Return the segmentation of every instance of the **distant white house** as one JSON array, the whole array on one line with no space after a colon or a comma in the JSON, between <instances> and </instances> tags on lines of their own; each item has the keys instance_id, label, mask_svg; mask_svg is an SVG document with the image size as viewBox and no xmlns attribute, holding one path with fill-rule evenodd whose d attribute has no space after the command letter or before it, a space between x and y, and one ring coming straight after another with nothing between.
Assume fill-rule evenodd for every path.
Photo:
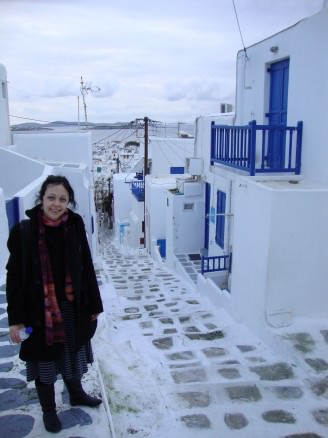
<instances>
[{"instance_id":1,"label":"distant white house","mask_svg":"<svg viewBox=\"0 0 328 438\"><path fill-rule=\"evenodd\" d=\"M242 51L237 54L237 84L235 116L204 117L197 120L198 125L195 156L204 158L204 171L202 178L206 184L204 225L205 233L203 251L208 257L204 262L205 271L213 271L198 277L198 287L201 293L207 293L213 301L229 310L235 318L258 330L263 330L267 325L277 327L292 323L294 317L302 316L313 317L328 316L328 234L327 230L328 216L328 135L326 119L328 96L328 8L324 7L320 12Z\"/></svg>"},{"instance_id":2,"label":"distant white house","mask_svg":"<svg viewBox=\"0 0 328 438\"><path fill-rule=\"evenodd\" d=\"M166 198L167 190L177 188L177 179L184 178L186 158L194 155L194 138L160 138L150 137L148 147L148 173L144 181L143 169L139 172L132 172L124 174L114 174L113 179L115 233L121 242L133 248L146 247L148 252L157 257L160 243L166 245ZM161 250L165 251L163 245Z\"/></svg>"}]
</instances>

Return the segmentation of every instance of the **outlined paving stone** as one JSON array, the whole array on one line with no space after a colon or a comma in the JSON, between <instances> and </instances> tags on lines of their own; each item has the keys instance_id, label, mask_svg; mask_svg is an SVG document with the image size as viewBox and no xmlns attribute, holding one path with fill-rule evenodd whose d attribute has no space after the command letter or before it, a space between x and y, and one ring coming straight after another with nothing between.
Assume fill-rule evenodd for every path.
<instances>
[{"instance_id":1,"label":"outlined paving stone","mask_svg":"<svg viewBox=\"0 0 328 438\"><path fill-rule=\"evenodd\" d=\"M202 349L202 350L206 357L210 358L213 357L217 357L221 356L226 355L226 351L224 348L218 347L209 347Z\"/></svg>"},{"instance_id":2,"label":"outlined paving stone","mask_svg":"<svg viewBox=\"0 0 328 438\"><path fill-rule=\"evenodd\" d=\"M282 362L268 365L264 365L255 367L250 367L251 371L256 373L259 376L261 380L276 381L293 378L294 376L293 370L289 364Z\"/></svg>"},{"instance_id":3,"label":"outlined paving stone","mask_svg":"<svg viewBox=\"0 0 328 438\"><path fill-rule=\"evenodd\" d=\"M165 329L163 330L163 334L172 334L177 333L177 330L174 328L168 328L170 329Z\"/></svg>"},{"instance_id":4,"label":"outlined paving stone","mask_svg":"<svg viewBox=\"0 0 328 438\"><path fill-rule=\"evenodd\" d=\"M282 437L285 438L324 438L324 437L315 433L302 433L300 434L296 433L298 434L293 434Z\"/></svg>"},{"instance_id":5,"label":"outlined paving stone","mask_svg":"<svg viewBox=\"0 0 328 438\"><path fill-rule=\"evenodd\" d=\"M305 361L308 365L316 371L318 372L327 371L328 369L328 364L324 359L320 358L306 358Z\"/></svg>"},{"instance_id":6,"label":"outlined paving stone","mask_svg":"<svg viewBox=\"0 0 328 438\"><path fill-rule=\"evenodd\" d=\"M262 396L257 386L255 385L240 385L242 386L237 386L229 387L225 388L228 394L230 399L233 401L250 402L254 402L258 401L262 399Z\"/></svg>"},{"instance_id":7,"label":"outlined paving stone","mask_svg":"<svg viewBox=\"0 0 328 438\"><path fill-rule=\"evenodd\" d=\"M208 429L211 427L211 423L207 416L203 414L194 414L192 415L186 415L181 417L181 421L185 423L187 427L192 428L197 428Z\"/></svg>"},{"instance_id":8,"label":"outlined paving stone","mask_svg":"<svg viewBox=\"0 0 328 438\"><path fill-rule=\"evenodd\" d=\"M8 319L9 318L5 317L1 319L0 322L0 328L4 328L8 329L9 325L8 324Z\"/></svg>"},{"instance_id":9,"label":"outlined paving stone","mask_svg":"<svg viewBox=\"0 0 328 438\"><path fill-rule=\"evenodd\" d=\"M12 370L14 365L13 362L8 362L0 364L0 372L8 372Z\"/></svg>"},{"instance_id":10,"label":"outlined paving stone","mask_svg":"<svg viewBox=\"0 0 328 438\"><path fill-rule=\"evenodd\" d=\"M92 419L90 415L83 410L79 408L71 408L71 409L63 411L58 414L58 416L62 424L62 428L64 429L68 429L77 426L77 425L84 426L92 424Z\"/></svg>"},{"instance_id":11,"label":"outlined paving stone","mask_svg":"<svg viewBox=\"0 0 328 438\"><path fill-rule=\"evenodd\" d=\"M237 347L240 351L244 353L256 350L256 347L251 345L237 345Z\"/></svg>"},{"instance_id":12,"label":"outlined paving stone","mask_svg":"<svg viewBox=\"0 0 328 438\"><path fill-rule=\"evenodd\" d=\"M246 357L246 358L249 362L256 363L265 363L266 361L263 357L249 356L251 357Z\"/></svg>"},{"instance_id":13,"label":"outlined paving stone","mask_svg":"<svg viewBox=\"0 0 328 438\"><path fill-rule=\"evenodd\" d=\"M222 369L218 369L218 373L223 377L227 379L237 379L241 377L241 376L238 369L234 368L220 368Z\"/></svg>"},{"instance_id":14,"label":"outlined paving stone","mask_svg":"<svg viewBox=\"0 0 328 438\"><path fill-rule=\"evenodd\" d=\"M120 318L123 320L130 320L139 319L143 316L140 314L127 314L129 315L125 315Z\"/></svg>"},{"instance_id":15,"label":"outlined paving stone","mask_svg":"<svg viewBox=\"0 0 328 438\"><path fill-rule=\"evenodd\" d=\"M144 307L146 311L152 311L158 309L158 305L157 304L154 304L150 305L145 305Z\"/></svg>"},{"instance_id":16,"label":"outlined paving stone","mask_svg":"<svg viewBox=\"0 0 328 438\"><path fill-rule=\"evenodd\" d=\"M8 341L9 341L9 332L1 332L0 335L0 340L1 342Z\"/></svg>"},{"instance_id":17,"label":"outlined paving stone","mask_svg":"<svg viewBox=\"0 0 328 438\"><path fill-rule=\"evenodd\" d=\"M297 350L304 353L309 353L313 351L315 347L315 342L314 340L309 333L304 332L300 332L300 333L289 334L283 337L293 342L293 347Z\"/></svg>"},{"instance_id":18,"label":"outlined paving stone","mask_svg":"<svg viewBox=\"0 0 328 438\"><path fill-rule=\"evenodd\" d=\"M19 351L19 346L17 345L2 345L4 346L0 346L0 357L3 358L8 357L6 358L12 357L17 355Z\"/></svg>"},{"instance_id":19,"label":"outlined paving stone","mask_svg":"<svg viewBox=\"0 0 328 438\"><path fill-rule=\"evenodd\" d=\"M172 371L171 374L174 381L179 384L182 383L186 383L201 382L206 381L206 374L204 369L202 368L195 368L186 370L178 371Z\"/></svg>"},{"instance_id":20,"label":"outlined paving stone","mask_svg":"<svg viewBox=\"0 0 328 438\"><path fill-rule=\"evenodd\" d=\"M248 425L248 421L246 417L241 413L236 413L232 414L227 413L224 417L224 421L227 426L232 430L239 430L244 428Z\"/></svg>"},{"instance_id":21,"label":"outlined paving stone","mask_svg":"<svg viewBox=\"0 0 328 438\"><path fill-rule=\"evenodd\" d=\"M266 421L270 423L283 423L292 424L296 422L296 420L294 416L290 413L284 410L269 410L271 411L267 411L262 414L262 418Z\"/></svg>"},{"instance_id":22,"label":"outlined paving stone","mask_svg":"<svg viewBox=\"0 0 328 438\"><path fill-rule=\"evenodd\" d=\"M192 340L205 340L209 341L222 338L224 337L224 333L220 330L216 330L212 331L204 333L185 333L185 336Z\"/></svg>"},{"instance_id":23,"label":"outlined paving stone","mask_svg":"<svg viewBox=\"0 0 328 438\"><path fill-rule=\"evenodd\" d=\"M25 389L11 389L0 393L0 411L8 410L27 405L28 404L33 404L38 403L38 399L37 394L35 389L23 388Z\"/></svg>"},{"instance_id":24,"label":"outlined paving stone","mask_svg":"<svg viewBox=\"0 0 328 438\"><path fill-rule=\"evenodd\" d=\"M22 438L27 436L32 430L34 426L35 420L32 416L28 415L21 414L17 414L13 415L11 414L9 415L5 415L0 417L0 430L3 437L6 436L12 438Z\"/></svg>"},{"instance_id":25,"label":"outlined paving stone","mask_svg":"<svg viewBox=\"0 0 328 438\"><path fill-rule=\"evenodd\" d=\"M140 311L138 307L128 307L130 308L126 308L124 309L125 313L139 313L139 311Z\"/></svg>"},{"instance_id":26,"label":"outlined paving stone","mask_svg":"<svg viewBox=\"0 0 328 438\"><path fill-rule=\"evenodd\" d=\"M195 354L191 351L184 351L180 352L172 353L165 356L170 360L174 361L183 360L190 360L195 358Z\"/></svg>"},{"instance_id":27,"label":"outlined paving stone","mask_svg":"<svg viewBox=\"0 0 328 438\"><path fill-rule=\"evenodd\" d=\"M173 345L173 341L172 337L163 337L165 338L154 339L152 342L155 347L159 349L170 349Z\"/></svg>"},{"instance_id":28,"label":"outlined paving stone","mask_svg":"<svg viewBox=\"0 0 328 438\"><path fill-rule=\"evenodd\" d=\"M26 382L20 379L14 378L0 378L0 389L21 389L26 387L27 386Z\"/></svg>"},{"instance_id":29,"label":"outlined paving stone","mask_svg":"<svg viewBox=\"0 0 328 438\"><path fill-rule=\"evenodd\" d=\"M276 386L271 388L272 392L276 395L278 399L287 400L300 399L304 394L303 390L299 387L295 386Z\"/></svg>"},{"instance_id":30,"label":"outlined paving stone","mask_svg":"<svg viewBox=\"0 0 328 438\"><path fill-rule=\"evenodd\" d=\"M320 424L324 425L328 425L328 409L320 409L312 412L313 415L316 421Z\"/></svg>"},{"instance_id":31,"label":"outlined paving stone","mask_svg":"<svg viewBox=\"0 0 328 438\"><path fill-rule=\"evenodd\" d=\"M188 408L199 407L208 407L210 404L210 396L208 392L204 392L191 392L179 393L177 394L181 399L187 403Z\"/></svg>"},{"instance_id":32,"label":"outlined paving stone","mask_svg":"<svg viewBox=\"0 0 328 438\"><path fill-rule=\"evenodd\" d=\"M312 384L311 387L312 391L318 396L323 396L328 398L328 376L317 382Z\"/></svg>"},{"instance_id":33,"label":"outlined paving stone","mask_svg":"<svg viewBox=\"0 0 328 438\"><path fill-rule=\"evenodd\" d=\"M321 330L320 332L324 338L325 341L328 345L328 330Z\"/></svg>"}]
</instances>

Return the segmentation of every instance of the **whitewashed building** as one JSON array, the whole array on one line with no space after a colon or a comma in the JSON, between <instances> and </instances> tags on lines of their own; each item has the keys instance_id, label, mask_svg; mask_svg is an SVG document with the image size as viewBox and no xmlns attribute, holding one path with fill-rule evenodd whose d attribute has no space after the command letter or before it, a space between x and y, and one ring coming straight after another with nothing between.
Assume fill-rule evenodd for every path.
<instances>
[{"instance_id":1,"label":"whitewashed building","mask_svg":"<svg viewBox=\"0 0 328 438\"><path fill-rule=\"evenodd\" d=\"M328 271L326 267L328 258L328 174L327 170L328 148L327 116L328 86L326 78L328 74L328 8L324 7L320 12L242 51L237 54L237 79L235 116L202 117L198 121L195 156L204 159L203 179L206 185L205 193L204 238L200 252L207 255L203 261L204 276L199 275L197 286L201 293L206 293L217 304L226 308L238 320L244 321L258 332L270 326L275 327L291 324L296 317L327 317L328 299Z\"/></svg>"}]
</instances>

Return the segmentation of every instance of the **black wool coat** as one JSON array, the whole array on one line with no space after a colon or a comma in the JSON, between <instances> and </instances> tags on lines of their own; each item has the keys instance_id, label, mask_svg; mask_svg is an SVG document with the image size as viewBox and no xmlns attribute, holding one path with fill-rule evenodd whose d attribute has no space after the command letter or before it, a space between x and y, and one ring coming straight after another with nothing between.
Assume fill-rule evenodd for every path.
<instances>
[{"instance_id":1,"label":"black wool coat","mask_svg":"<svg viewBox=\"0 0 328 438\"><path fill-rule=\"evenodd\" d=\"M24 233L20 224L16 224L11 230L7 244L10 255L6 266L7 272L6 288L8 321L10 326L20 324L33 327L33 331L29 338L21 343L20 358L25 361L45 361L56 360L62 347L62 343L57 343L49 347L45 343L44 299L38 242L37 213L41 206L37 206L25 213L29 218ZM102 313L103 309L102 302L89 247L83 221L80 215L68 209L69 216L67 221L66 250L68 267L72 280L74 291L74 302L76 313L76 345L78 349L89 341L94 333L96 322L91 322L90 315Z\"/></svg>"}]
</instances>

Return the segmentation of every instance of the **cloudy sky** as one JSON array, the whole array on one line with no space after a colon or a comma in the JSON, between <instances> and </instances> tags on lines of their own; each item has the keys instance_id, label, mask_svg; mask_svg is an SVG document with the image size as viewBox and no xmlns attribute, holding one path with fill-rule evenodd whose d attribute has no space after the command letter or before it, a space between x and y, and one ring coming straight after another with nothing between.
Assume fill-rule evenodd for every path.
<instances>
[{"instance_id":1,"label":"cloudy sky","mask_svg":"<svg viewBox=\"0 0 328 438\"><path fill-rule=\"evenodd\" d=\"M12 124L24 122L23 117L45 121L65 120L77 122L79 105L82 121L83 113L80 80L83 76L88 120L94 122L106 122L127 121L146 116L164 122L193 122L198 115L218 112L220 103L234 103L236 53L243 48L234 9L235 4L244 43L246 47L283 29L320 10L324 0L233 0L194 0L0 0L0 62L6 67L9 92L9 104Z\"/></svg>"}]
</instances>

